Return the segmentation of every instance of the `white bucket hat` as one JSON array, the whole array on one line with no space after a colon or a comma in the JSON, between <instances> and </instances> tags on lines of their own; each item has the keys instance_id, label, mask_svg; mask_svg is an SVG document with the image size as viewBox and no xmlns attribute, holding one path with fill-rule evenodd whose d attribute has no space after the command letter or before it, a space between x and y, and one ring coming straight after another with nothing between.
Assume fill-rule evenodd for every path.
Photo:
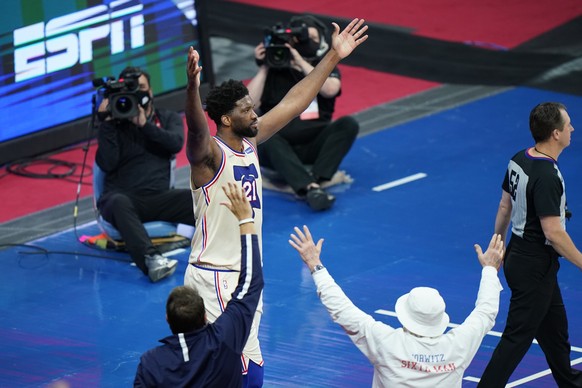
<instances>
[{"instance_id":1,"label":"white bucket hat","mask_svg":"<svg viewBox=\"0 0 582 388\"><path fill-rule=\"evenodd\" d=\"M400 322L406 329L415 334L426 337L436 337L443 334L449 322L449 317L445 312L445 302L436 289L425 287L418 287L413 289L407 294L401 296L396 302L395 309L397 317Z\"/></svg>"}]
</instances>

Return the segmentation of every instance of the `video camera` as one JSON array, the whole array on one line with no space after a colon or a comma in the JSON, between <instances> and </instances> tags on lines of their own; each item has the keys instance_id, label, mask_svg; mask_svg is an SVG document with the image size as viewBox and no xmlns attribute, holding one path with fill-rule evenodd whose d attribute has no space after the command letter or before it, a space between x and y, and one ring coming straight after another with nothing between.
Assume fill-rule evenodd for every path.
<instances>
[{"instance_id":1,"label":"video camera","mask_svg":"<svg viewBox=\"0 0 582 388\"><path fill-rule=\"evenodd\" d=\"M100 102L104 97L109 99L108 111L113 119L130 119L139 115L139 106L145 107L151 100L149 93L139 89L139 78L142 73L130 73L124 77L116 80L112 77L106 78L98 78L93 80L93 86L99 88L97 92Z\"/></svg>"},{"instance_id":2,"label":"video camera","mask_svg":"<svg viewBox=\"0 0 582 388\"><path fill-rule=\"evenodd\" d=\"M265 64L272 68L285 68L290 67L291 55L289 48L285 46L285 42L293 45L293 38L295 37L300 42L308 41L309 37L308 27L304 24L300 26L294 27L287 25L285 26L281 23L278 24L270 28L265 29L264 40L264 45L266 49L265 58Z\"/></svg>"}]
</instances>

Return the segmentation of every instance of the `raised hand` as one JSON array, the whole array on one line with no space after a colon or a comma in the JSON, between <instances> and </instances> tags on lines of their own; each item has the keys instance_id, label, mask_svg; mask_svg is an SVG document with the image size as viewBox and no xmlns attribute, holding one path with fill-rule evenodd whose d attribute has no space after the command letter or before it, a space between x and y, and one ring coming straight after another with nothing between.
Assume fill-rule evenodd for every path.
<instances>
[{"instance_id":1,"label":"raised hand","mask_svg":"<svg viewBox=\"0 0 582 388\"><path fill-rule=\"evenodd\" d=\"M252 209L247 197L242 187L232 182L228 182L228 185L221 186L223 190L230 202L221 202L221 204L227 207L235 216L239 221L245 219L252 217Z\"/></svg>"},{"instance_id":2,"label":"raised hand","mask_svg":"<svg viewBox=\"0 0 582 388\"><path fill-rule=\"evenodd\" d=\"M289 241L290 245L298 251L303 262L312 270L313 266L321 263L320 257L322 246L324 240L320 239L316 245L307 226L303 225L303 231L297 227L294 228L295 234L291 234L291 238Z\"/></svg>"},{"instance_id":3,"label":"raised hand","mask_svg":"<svg viewBox=\"0 0 582 388\"><path fill-rule=\"evenodd\" d=\"M193 87L198 88L200 85L200 75L202 68L199 64L199 53L192 47L190 46L188 54L187 67L188 87Z\"/></svg>"},{"instance_id":4,"label":"raised hand","mask_svg":"<svg viewBox=\"0 0 582 388\"><path fill-rule=\"evenodd\" d=\"M368 25L363 25L366 20L355 18L348 25L341 33L339 33L340 29L336 22L332 23L334 30L332 37L332 47L341 58L344 58L351 54L353 50L367 39L369 35L363 35L368 29Z\"/></svg>"},{"instance_id":5,"label":"raised hand","mask_svg":"<svg viewBox=\"0 0 582 388\"><path fill-rule=\"evenodd\" d=\"M504 243L500 234L494 234L485 253L484 253L479 245L475 243L474 247L478 257L478 259L482 266L492 266L499 269L503 261L504 255L505 250Z\"/></svg>"}]
</instances>

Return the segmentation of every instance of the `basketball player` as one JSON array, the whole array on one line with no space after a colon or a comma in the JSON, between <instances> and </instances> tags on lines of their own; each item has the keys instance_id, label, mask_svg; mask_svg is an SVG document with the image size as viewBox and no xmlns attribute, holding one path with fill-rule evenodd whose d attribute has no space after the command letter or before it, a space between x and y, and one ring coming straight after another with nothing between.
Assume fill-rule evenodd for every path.
<instances>
[{"instance_id":1,"label":"basketball player","mask_svg":"<svg viewBox=\"0 0 582 388\"><path fill-rule=\"evenodd\" d=\"M240 266L240 240L238 236L238 224L220 203L226 200L221 188L226 182L240 181L252 206L256 231L261 243L262 210L262 184L256 146L270 137L306 109L338 62L349 55L356 47L367 39L365 22L356 18L340 33L338 24L333 23L332 48L315 68L300 82L291 89L280 103L260 118L254 111L254 104L245 86L239 81L230 80L211 90L206 99L206 109L210 117L217 125L216 137L210 136L199 93L200 77L199 54L191 47L189 51L187 68L188 80L186 107L185 111L188 129L186 152L191 166L191 185L195 208L196 228L188 267L185 274L185 285L197 288L204 301L208 319L211 323L222 313L237 283ZM245 387L261 387L263 380L263 359L258 340L258 328L262 313L262 302L259 303L248 341L243 352L242 365Z\"/></svg>"}]
</instances>

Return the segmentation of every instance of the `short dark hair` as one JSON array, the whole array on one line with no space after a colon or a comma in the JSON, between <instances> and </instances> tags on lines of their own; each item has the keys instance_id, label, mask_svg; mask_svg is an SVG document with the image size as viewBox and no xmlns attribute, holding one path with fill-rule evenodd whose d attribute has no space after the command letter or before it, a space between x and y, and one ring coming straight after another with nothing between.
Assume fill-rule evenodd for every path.
<instances>
[{"instance_id":1,"label":"short dark hair","mask_svg":"<svg viewBox=\"0 0 582 388\"><path fill-rule=\"evenodd\" d=\"M566 108L563 104L555 102L544 102L546 103L541 103L534 107L530 113L529 122L530 130L535 142L537 143L545 141L549 139L553 130L556 129L562 130L565 124L561 113L562 110L566 111Z\"/></svg>"},{"instance_id":2,"label":"short dark hair","mask_svg":"<svg viewBox=\"0 0 582 388\"><path fill-rule=\"evenodd\" d=\"M205 100L206 110L210 118L216 123L217 127L221 128L221 117L226 114L229 114L234 109L236 102L249 94L248 90L244 84L240 81L229 79L229 80L222 83L222 84L211 89L207 95Z\"/></svg>"},{"instance_id":3,"label":"short dark hair","mask_svg":"<svg viewBox=\"0 0 582 388\"><path fill-rule=\"evenodd\" d=\"M173 334L184 333L190 332L202 328L205 324L205 310L203 300L196 289L185 286L178 286L171 291L166 304L166 312L168 323Z\"/></svg>"},{"instance_id":4,"label":"short dark hair","mask_svg":"<svg viewBox=\"0 0 582 388\"><path fill-rule=\"evenodd\" d=\"M148 84L151 88L151 84L150 77L149 73L145 71L138 67L129 66L125 68L124 68L121 73L120 72L119 78L126 78L129 74L133 74L137 73L140 75L144 75L148 82Z\"/></svg>"}]
</instances>

